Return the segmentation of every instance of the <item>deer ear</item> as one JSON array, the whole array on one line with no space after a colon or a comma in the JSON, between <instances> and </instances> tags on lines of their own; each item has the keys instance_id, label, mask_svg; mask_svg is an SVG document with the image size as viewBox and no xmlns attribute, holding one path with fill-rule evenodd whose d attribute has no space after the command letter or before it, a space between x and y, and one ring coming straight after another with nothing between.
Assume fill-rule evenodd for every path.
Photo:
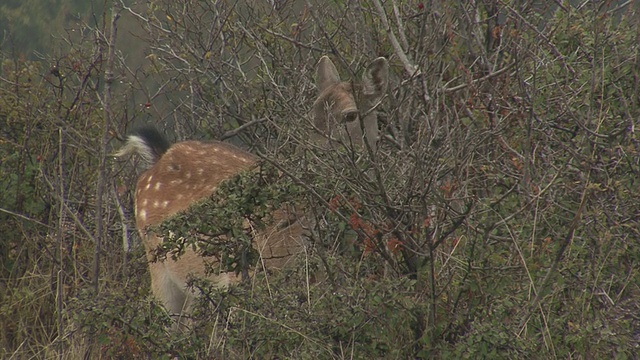
<instances>
[{"instance_id":1,"label":"deer ear","mask_svg":"<svg viewBox=\"0 0 640 360\"><path fill-rule=\"evenodd\" d=\"M380 57L376 59L368 66L363 75L362 83L363 87L363 94L370 97L379 98L383 96L387 90L389 74L389 67L387 59L383 57Z\"/></svg>"},{"instance_id":2,"label":"deer ear","mask_svg":"<svg viewBox=\"0 0 640 360\"><path fill-rule=\"evenodd\" d=\"M332 61L326 56L322 56L317 66L317 83L319 91L320 92L324 91L326 88L341 82L340 78L336 68Z\"/></svg>"}]
</instances>

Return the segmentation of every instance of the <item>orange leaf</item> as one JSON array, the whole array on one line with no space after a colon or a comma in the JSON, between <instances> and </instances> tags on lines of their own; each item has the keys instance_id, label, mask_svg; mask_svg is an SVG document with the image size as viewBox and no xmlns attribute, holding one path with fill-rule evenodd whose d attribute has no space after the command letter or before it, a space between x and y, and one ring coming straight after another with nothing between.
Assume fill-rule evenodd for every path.
<instances>
[{"instance_id":1,"label":"orange leaf","mask_svg":"<svg viewBox=\"0 0 640 360\"><path fill-rule=\"evenodd\" d=\"M396 254L400 251L403 245L403 243L396 238L393 238L387 242L387 247L391 253Z\"/></svg>"}]
</instances>

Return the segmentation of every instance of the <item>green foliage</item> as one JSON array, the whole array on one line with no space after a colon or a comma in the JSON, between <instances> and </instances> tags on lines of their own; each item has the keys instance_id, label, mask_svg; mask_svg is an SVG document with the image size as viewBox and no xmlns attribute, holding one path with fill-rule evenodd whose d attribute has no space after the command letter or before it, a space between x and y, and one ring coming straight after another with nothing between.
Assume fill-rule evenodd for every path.
<instances>
[{"instance_id":1,"label":"green foliage","mask_svg":"<svg viewBox=\"0 0 640 360\"><path fill-rule=\"evenodd\" d=\"M171 343L158 341L158 339L165 338L166 328L172 321L165 311L155 303L143 302L138 301L140 294L136 291L127 293L114 291L107 292L99 298L95 298L89 291L82 291L76 298L69 302L69 313L74 314L73 320L78 329L84 333L95 338L101 358L120 358L124 357L133 359L144 358L150 354L156 358L165 358L171 347Z\"/></svg>"},{"instance_id":2,"label":"green foliage","mask_svg":"<svg viewBox=\"0 0 640 360\"><path fill-rule=\"evenodd\" d=\"M186 248L191 247L204 257L215 257L221 260L225 270L238 273L255 264L258 259L258 252L251 246L254 235L272 222L273 211L296 196L298 189L279 175L277 169L264 163L255 170L247 171L222 182L210 197L171 217L156 227L151 227L149 231L156 231L165 239L155 253L159 260L170 254L173 259L179 258Z\"/></svg>"},{"instance_id":3,"label":"green foliage","mask_svg":"<svg viewBox=\"0 0 640 360\"><path fill-rule=\"evenodd\" d=\"M276 276L262 275L250 284L232 288L222 299L203 302L200 312L200 324L213 324L212 310L219 314L226 314L225 348L221 350L231 358L284 358L288 357L303 358L340 358L355 353L357 357L390 358L403 358L412 353L414 330L421 320L417 315L422 312L424 304L413 296L414 285L412 281L386 281L362 283L353 278L343 277L332 283L308 284L304 269L320 259L311 258L309 263L289 268ZM333 292L327 292L327 287L338 289Z\"/></svg>"}]
</instances>

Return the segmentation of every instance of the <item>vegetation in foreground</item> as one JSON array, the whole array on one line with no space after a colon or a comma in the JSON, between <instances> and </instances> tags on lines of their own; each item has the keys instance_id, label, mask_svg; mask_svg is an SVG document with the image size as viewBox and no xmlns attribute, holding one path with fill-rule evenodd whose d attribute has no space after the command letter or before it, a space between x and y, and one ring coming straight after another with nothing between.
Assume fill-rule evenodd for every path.
<instances>
[{"instance_id":1,"label":"vegetation in foreground","mask_svg":"<svg viewBox=\"0 0 640 360\"><path fill-rule=\"evenodd\" d=\"M435 2L292 2L273 8L261 3L157 0L122 8L119 2L94 14L68 41L59 41L46 60L30 62L7 50L1 54L0 87L0 357L4 358L214 358L237 359L486 358L635 359L640 345L640 186L640 145L638 139L640 61L638 4L609 2L534 6L527 1ZM296 201L313 210L316 224L308 241L310 251L284 272L263 272L224 293L211 290L206 281L193 279L202 299L189 333L168 333L169 316L150 296L146 262L133 227L131 195L137 170L110 157L130 128L147 123L156 124L178 139L215 138L237 143L278 167L282 175L274 201ZM315 97L314 71L317 60L328 53L346 79L356 77L376 55L389 58L393 77L388 95L379 108L382 137L376 153L341 144L326 152L307 141L314 130L306 113ZM133 39L143 57L128 56Z\"/></svg>"}]
</instances>

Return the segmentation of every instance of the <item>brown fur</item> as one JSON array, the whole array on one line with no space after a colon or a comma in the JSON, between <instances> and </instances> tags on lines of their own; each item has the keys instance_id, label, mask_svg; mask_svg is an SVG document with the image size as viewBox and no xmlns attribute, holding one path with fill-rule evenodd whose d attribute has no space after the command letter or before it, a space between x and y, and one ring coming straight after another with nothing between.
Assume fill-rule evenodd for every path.
<instances>
[{"instance_id":1,"label":"brown fur","mask_svg":"<svg viewBox=\"0 0 640 360\"><path fill-rule=\"evenodd\" d=\"M135 198L136 226L142 238L149 263L153 293L172 314L181 314L189 310L193 295L185 289L188 276L204 276L204 259L189 248L178 260L153 261L153 252L163 240L151 232L146 232L149 226L157 225L169 217L188 208L194 203L213 194L220 183L241 172L257 167L257 157L233 146L220 142L207 143L195 141L185 141L173 145L146 171L138 179ZM387 88L388 68L386 58L377 58L366 70L362 80L360 97L357 104L351 83L341 82L334 64L325 55L319 62L317 71L319 95L313 106L314 123L319 130L324 132L326 138L358 145L363 145L363 133L360 125L358 104L362 113L368 113L363 120L367 142L375 152L378 133L376 114L371 110L382 97ZM303 251L304 220L293 209L281 208L274 215L275 223L262 231L255 233L255 246L261 255L261 265L275 269L285 266L293 257ZM225 287L239 279L235 274L222 272L209 278L220 287ZM132 152L142 152L145 144L131 136L124 148L120 151L119 156Z\"/></svg>"},{"instance_id":2,"label":"brown fur","mask_svg":"<svg viewBox=\"0 0 640 360\"><path fill-rule=\"evenodd\" d=\"M375 153L379 130L375 107L385 94L388 84L388 64L386 59L381 57L376 59L368 66L363 75L361 82L355 88L359 91L354 91L353 86L350 82L342 82L334 65L328 57L324 56L319 61L317 72L317 78L320 95L313 105L314 125L327 136L331 139L348 142L348 145L362 146L365 138L371 148ZM364 116L361 125L360 115Z\"/></svg>"}]
</instances>

